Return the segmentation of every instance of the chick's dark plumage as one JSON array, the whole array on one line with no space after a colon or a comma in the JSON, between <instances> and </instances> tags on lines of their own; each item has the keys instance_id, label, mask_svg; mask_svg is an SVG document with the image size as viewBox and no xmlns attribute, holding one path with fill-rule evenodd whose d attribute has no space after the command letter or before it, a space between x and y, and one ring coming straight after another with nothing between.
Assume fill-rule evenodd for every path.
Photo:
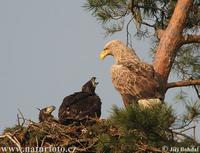
<instances>
[{"instance_id":1,"label":"chick's dark plumage","mask_svg":"<svg viewBox=\"0 0 200 153\"><path fill-rule=\"evenodd\" d=\"M93 77L91 79L82 86L82 91L78 92L75 92L75 93L64 98L62 103L59 109L58 117L61 124L68 124L72 122L73 121L80 121L85 119L94 118L100 118L101 114L101 101L98 95L96 95L95 90L98 83L94 81L97 78Z\"/></svg>"}]
</instances>

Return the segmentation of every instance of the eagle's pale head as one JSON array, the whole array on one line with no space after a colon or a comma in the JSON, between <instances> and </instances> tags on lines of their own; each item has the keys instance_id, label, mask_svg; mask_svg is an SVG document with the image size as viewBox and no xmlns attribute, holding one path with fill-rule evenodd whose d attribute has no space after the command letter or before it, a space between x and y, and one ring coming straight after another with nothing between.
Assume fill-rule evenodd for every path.
<instances>
[{"instance_id":1,"label":"eagle's pale head","mask_svg":"<svg viewBox=\"0 0 200 153\"><path fill-rule=\"evenodd\" d=\"M103 60L106 56L111 55L111 56L115 56L116 52L120 52L118 50L125 45L120 41L118 40L113 40L109 42L105 45L103 50L100 54L100 59Z\"/></svg>"},{"instance_id":2,"label":"eagle's pale head","mask_svg":"<svg viewBox=\"0 0 200 153\"><path fill-rule=\"evenodd\" d=\"M137 60L139 60L138 56L135 53L133 49L128 48L126 44L125 44L119 40L113 40L109 42L104 46L104 50L100 53L100 59L103 60L106 56L110 55L113 56L116 61L116 63L120 63L124 61Z\"/></svg>"},{"instance_id":3,"label":"eagle's pale head","mask_svg":"<svg viewBox=\"0 0 200 153\"><path fill-rule=\"evenodd\" d=\"M126 47L128 46L119 40L113 40L109 42L104 46L104 49L100 54L99 56L102 61L106 56L110 55L113 56L116 62L117 63L119 64L125 61L128 62L126 61L136 62L140 61L139 57L138 57L133 49Z\"/></svg>"}]
</instances>

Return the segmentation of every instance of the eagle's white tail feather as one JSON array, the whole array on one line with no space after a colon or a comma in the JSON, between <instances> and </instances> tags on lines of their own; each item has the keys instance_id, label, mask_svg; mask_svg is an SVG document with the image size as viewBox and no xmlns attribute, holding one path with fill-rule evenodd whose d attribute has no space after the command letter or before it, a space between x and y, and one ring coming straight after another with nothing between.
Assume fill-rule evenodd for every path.
<instances>
[{"instance_id":1,"label":"eagle's white tail feather","mask_svg":"<svg viewBox=\"0 0 200 153\"><path fill-rule=\"evenodd\" d=\"M161 100L157 98L158 99L144 99L138 100L139 107L140 106L146 108L150 108L150 107L160 103L162 103L162 101Z\"/></svg>"}]
</instances>

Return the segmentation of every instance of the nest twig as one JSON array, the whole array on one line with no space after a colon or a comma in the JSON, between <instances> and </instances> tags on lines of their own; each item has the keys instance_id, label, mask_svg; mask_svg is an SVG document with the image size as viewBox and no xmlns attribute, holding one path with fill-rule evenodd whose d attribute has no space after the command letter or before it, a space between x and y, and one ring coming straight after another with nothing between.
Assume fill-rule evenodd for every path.
<instances>
[{"instance_id":1,"label":"nest twig","mask_svg":"<svg viewBox=\"0 0 200 153\"><path fill-rule=\"evenodd\" d=\"M21 145L15 136L14 137L11 133L7 132L9 133L5 133L4 135L0 136L0 139L8 137L7 138L18 147L20 153L22 153L22 149Z\"/></svg>"}]
</instances>

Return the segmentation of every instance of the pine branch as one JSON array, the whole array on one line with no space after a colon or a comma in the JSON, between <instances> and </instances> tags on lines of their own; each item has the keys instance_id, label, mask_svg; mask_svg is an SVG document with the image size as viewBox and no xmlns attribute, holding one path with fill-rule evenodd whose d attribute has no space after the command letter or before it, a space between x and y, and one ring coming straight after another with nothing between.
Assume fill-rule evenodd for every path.
<instances>
[{"instance_id":1,"label":"pine branch","mask_svg":"<svg viewBox=\"0 0 200 153\"><path fill-rule=\"evenodd\" d=\"M156 26L154 25L152 25L146 22L142 21L140 23L147 26L154 28L156 28Z\"/></svg>"},{"instance_id":2,"label":"pine branch","mask_svg":"<svg viewBox=\"0 0 200 153\"><path fill-rule=\"evenodd\" d=\"M174 134L182 136L192 141L194 141L196 140L187 135L179 132L172 131Z\"/></svg>"},{"instance_id":3,"label":"pine branch","mask_svg":"<svg viewBox=\"0 0 200 153\"><path fill-rule=\"evenodd\" d=\"M156 10L163 12L164 12L166 11L162 9L156 6L157 7L148 6L146 5L144 6L136 4L135 3L134 7L145 9L149 9Z\"/></svg>"},{"instance_id":4,"label":"pine branch","mask_svg":"<svg viewBox=\"0 0 200 153\"><path fill-rule=\"evenodd\" d=\"M182 43L185 44L196 43L200 43L200 35L187 35L183 36L182 40L183 38Z\"/></svg>"},{"instance_id":5,"label":"pine branch","mask_svg":"<svg viewBox=\"0 0 200 153\"><path fill-rule=\"evenodd\" d=\"M171 88L180 87L187 86L196 85L200 85L200 79L196 79L198 80L187 80L175 82L168 83L167 85L167 89Z\"/></svg>"}]
</instances>

